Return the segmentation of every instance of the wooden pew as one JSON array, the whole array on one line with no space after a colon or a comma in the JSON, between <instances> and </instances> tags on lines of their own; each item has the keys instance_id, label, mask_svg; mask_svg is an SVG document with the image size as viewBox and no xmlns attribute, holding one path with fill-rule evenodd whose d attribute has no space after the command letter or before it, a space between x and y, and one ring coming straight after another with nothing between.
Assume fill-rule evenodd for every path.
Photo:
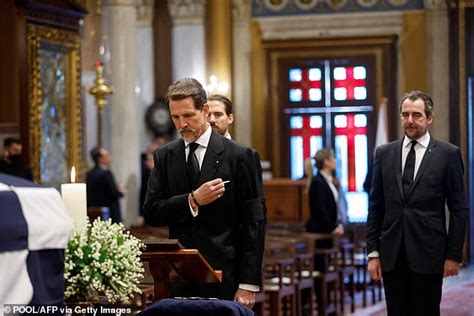
<instances>
[{"instance_id":1,"label":"wooden pew","mask_svg":"<svg viewBox=\"0 0 474 316\"><path fill-rule=\"evenodd\" d=\"M291 316L296 315L296 300L295 277L295 260L292 255L290 247L287 243L279 241L273 241L267 240L265 245L264 264L264 273L263 286L265 294L268 298L269 311L271 316L278 316L282 315Z\"/></svg>"}]
</instances>

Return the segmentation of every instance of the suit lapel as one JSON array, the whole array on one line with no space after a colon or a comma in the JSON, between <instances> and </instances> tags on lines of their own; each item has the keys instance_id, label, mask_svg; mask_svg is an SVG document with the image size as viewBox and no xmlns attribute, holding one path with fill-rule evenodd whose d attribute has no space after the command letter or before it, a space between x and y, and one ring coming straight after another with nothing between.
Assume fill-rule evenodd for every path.
<instances>
[{"instance_id":1,"label":"suit lapel","mask_svg":"<svg viewBox=\"0 0 474 316\"><path fill-rule=\"evenodd\" d=\"M175 188L179 188L179 191L190 191L191 189L189 185L189 182L186 167L186 159L184 141L180 139L174 143L170 144L170 149L171 155L169 163L169 174L173 174L173 177L170 177L170 187Z\"/></svg>"},{"instance_id":2,"label":"suit lapel","mask_svg":"<svg viewBox=\"0 0 474 316\"><path fill-rule=\"evenodd\" d=\"M224 151L223 141L223 137L219 135L214 132L212 132L206 152L204 157L198 182L200 185L204 183L213 179L215 174L220 166Z\"/></svg>"},{"instance_id":3,"label":"suit lapel","mask_svg":"<svg viewBox=\"0 0 474 316\"><path fill-rule=\"evenodd\" d=\"M432 138L431 137L428 147L427 147L424 155L414 180L409 190L407 198L409 197L414 188L418 183L430 161L432 157L435 152L436 146L436 141Z\"/></svg>"},{"instance_id":4,"label":"suit lapel","mask_svg":"<svg viewBox=\"0 0 474 316\"><path fill-rule=\"evenodd\" d=\"M396 178L399 191L401 196L404 196L403 192L402 179L402 158L403 142L403 138L396 144L394 158L397 163L395 164L396 172Z\"/></svg>"}]
</instances>

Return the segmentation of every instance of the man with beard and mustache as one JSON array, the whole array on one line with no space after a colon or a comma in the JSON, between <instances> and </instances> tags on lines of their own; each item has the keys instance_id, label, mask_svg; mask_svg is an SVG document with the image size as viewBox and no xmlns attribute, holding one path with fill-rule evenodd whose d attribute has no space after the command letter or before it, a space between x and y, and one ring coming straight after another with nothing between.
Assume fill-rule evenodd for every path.
<instances>
[{"instance_id":1,"label":"man with beard and mustache","mask_svg":"<svg viewBox=\"0 0 474 316\"><path fill-rule=\"evenodd\" d=\"M252 307L261 284L262 260L264 245L265 223L264 200L260 197L257 181L259 177L255 156L252 149L228 139L213 131L207 120L209 111L205 90L197 80L189 78L176 81L169 87L166 99L173 122L182 137L154 151L154 168L150 176L144 208L144 214L148 224L156 226L168 225L170 238L177 238L185 247L198 249L214 269L223 271L223 283L213 284L174 284L171 289L173 296L190 296L213 297L240 302L248 307Z\"/></svg>"},{"instance_id":2,"label":"man with beard and mustache","mask_svg":"<svg viewBox=\"0 0 474 316\"><path fill-rule=\"evenodd\" d=\"M17 138L9 137L4 140L4 154L0 162L0 173L3 173L27 179L32 181L32 174L31 170L24 165L21 158L22 146L20 140Z\"/></svg>"}]
</instances>

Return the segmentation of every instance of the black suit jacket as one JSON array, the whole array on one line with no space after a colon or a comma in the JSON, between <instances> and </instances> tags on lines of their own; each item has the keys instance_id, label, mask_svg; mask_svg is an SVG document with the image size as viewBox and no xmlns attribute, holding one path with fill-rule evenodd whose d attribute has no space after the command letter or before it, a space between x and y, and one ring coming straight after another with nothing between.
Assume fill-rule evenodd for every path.
<instances>
[{"instance_id":1,"label":"black suit jacket","mask_svg":"<svg viewBox=\"0 0 474 316\"><path fill-rule=\"evenodd\" d=\"M212 132L202 165L198 186L217 177L231 182L226 184L223 196L210 204L199 207L198 217L192 217L187 197L191 191L187 173L184 141L180 139L156 150L154 154L155 166L150 176L144 209L144 213L147 223L156 226L168 225L170 238L178 238L185 247L199 249L214 269L223 270L223 283L231 284L235 287L240 283L259 285L261 281L261 270L264 242L265 215L263 198L259 196L258 172L255 153L252 149Z\"/></svg>"},{"instance_id":2,"label":"black suit jacket","mask_svg":"<svg viewBox=\"0 0 474 316\"><path fill-rule=\"evenodd\" d=\"M449 259L460 262L462 258L462 249L468 212L468 206L464 189L463 164L459 148L451 144L436 140L431 138L413 183L406 196L404 196L402 186L402 173L401 160L403 140L396 141L377 148L374 163L369 205L367 242L368 252L379 251L383 271L388 272L394 269L398 252L403 237L406 248L407 259L411 269L417 273L443 274L444 260ZM449 227L449 234L446 229L445 202L450 210Z\"/></svg>"},{"instance_id":3,"label":"black suit jacket","mask_svg":"<svg viewBox=\"0 0 474 316\"><path fill-rule=\"evenodd\" d=\"M123 193L118 190L113 174L110 170L103 169L98 166L96 166L88 172L86 176L87 192L87 207L108 207L110 211L110 215L113 222L116 223L121 222L121 216L119 198L123 197Z\"/></svg>"},{"instance_id":4,"label":"black suit jacket","mask_svg":"<svg viewBox=\"0 0 474 316\"><path fill-rule=\"evenodd\" d=\"M322 174L319 171L316 176L312 180L309 192L310 213L310 217L306 225L306 230L310 232L321 233L330 233L338 226L338 210L333 193L329 185L326 181Z\"/></svg>"}]
</instances>

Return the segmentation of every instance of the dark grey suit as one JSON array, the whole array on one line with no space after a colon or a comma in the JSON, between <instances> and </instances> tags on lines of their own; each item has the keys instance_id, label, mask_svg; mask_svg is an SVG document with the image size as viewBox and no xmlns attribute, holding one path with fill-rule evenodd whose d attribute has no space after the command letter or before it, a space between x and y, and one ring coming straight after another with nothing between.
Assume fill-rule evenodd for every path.
<instances>
[{"instance_id":1,"label":"dark grey suit","mask_svg":"<svg viewBox=\"0 0 474 316\"><path fill-rule=\"evenodd\" d=\"M215 178L231 181L225 185L225 192L221 198L207 205L201 206L197 217L192 217L188 203L188 195L191 191L186 170L186 162L184 141L180 139L170 143L154 152L155 166L150 176L147 195L144 207L144 214L149 224L158 226L165 225L169 226L170 238L178 238L185 247L199 249L214 269L223 270L223 283L217 294L196 289L195 297L212 295L231 300L239 283L259 285L261 281L261 268L264 242L265 226L264 201L259 194L257 179L261 178L256 168L255 153L252 149L212 132L201 168L198 186Z\"/></svg>"},{"instance_id":2,"label":"dark grey suit","mask_svg":"<svg viewBox=\"0 0 474 316\"><path fill-rule=\"evenodd\" d=\"M400 259L404 260L409 270L421 275L436 275L439 281L439 297L441 293L442 277L445 259L449 259L460 262L462 258L462 249L468 213L468 206L465 194L463 174L463 164L459 148L451 144L431 138L413 183L405 197L402 188L402 170L401 163L403 140L396 141L377 148L374 163L369 205L367 241L368 253L379 251L383 273L391 272L395 269ZM449 234L446 229L445 202L450 209Z\"/></svg>"}]
</instances>

